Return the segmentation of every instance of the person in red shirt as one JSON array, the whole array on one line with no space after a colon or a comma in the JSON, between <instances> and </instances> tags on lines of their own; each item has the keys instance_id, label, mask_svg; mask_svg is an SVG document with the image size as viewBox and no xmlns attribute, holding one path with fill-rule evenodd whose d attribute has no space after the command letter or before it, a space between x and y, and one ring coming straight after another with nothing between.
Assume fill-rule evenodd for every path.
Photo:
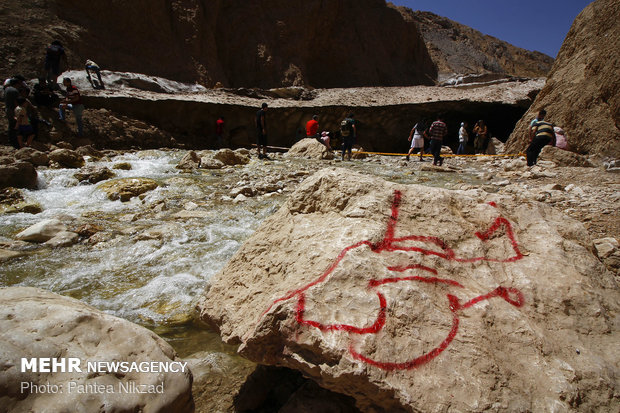
<instances>
[{"instance_id":1,"label":"person in red shirt","mask_svg":"<svg viewBox=\"0 0 620 413\"><path fill-rule=\"evenodd\" d=\"M318 115L313 115L312 119L307 122L306 127L306 134L307 138L318 138L318 130L319 126L318 119Z\"/></svg>"},{"instance_id":2,"label":"person in red shirt","mask_svg":"<svg viewBox=\"0 0 620 413\"><path fill-rule=\"evenodd\" d=\"M218 147L221 148L223 147L224 121L224 117L220 116L217 120L215 130L217 142Z\"/></svg>"}]
</instances>

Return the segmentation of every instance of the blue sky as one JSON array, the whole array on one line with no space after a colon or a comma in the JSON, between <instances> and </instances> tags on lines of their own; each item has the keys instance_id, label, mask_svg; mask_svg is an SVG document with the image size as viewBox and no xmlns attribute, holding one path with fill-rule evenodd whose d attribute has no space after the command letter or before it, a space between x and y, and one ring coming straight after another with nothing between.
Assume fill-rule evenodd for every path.
<instances>
[{"instance_id":1,"label":"blue sky","mask_svg":"<svg viewBox=\"0 0 620 413\"><path fill-rule=\"evenodd\" d=\"M467 1L451 0L390 0L396 5L409 7L414 10L429 11L471 27L481 32L498 38L519 47L529 50L537 50L555 58L571 25L575 18L591 1L587 0L521 0L517 1L495 0L471 0Z\"/></svg>"}]
</instances>

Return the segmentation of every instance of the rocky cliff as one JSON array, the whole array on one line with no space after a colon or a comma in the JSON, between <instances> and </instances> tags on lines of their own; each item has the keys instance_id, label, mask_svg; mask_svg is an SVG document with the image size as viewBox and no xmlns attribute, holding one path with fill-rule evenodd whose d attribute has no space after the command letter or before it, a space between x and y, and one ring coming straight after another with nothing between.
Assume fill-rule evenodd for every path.
<instances>
[{"instance_id":1,"label":"rocky cliff","mask_svg":"<svg viewBox=\"0 0 620 413\"><path fill-rule=\"evenodd\" d=\"M554 59L540 52L522 49L449 19L429 12L421 11L414 11L405 7L394 7L402 14L406 21L414 22L418 25L430 54L438 68L440 75L448 76L454 73L464 74L473 73L477 74L494 73L513 76L532 77L544 77L550 69Z\"/></svg>"},{"instance_id":2,"label":"rocky cliff","mask_svg":"<svg viewBox=\"0 0 620 413\"><path fill-rule=\"evenodd\" d=\"M382 0L339 0L327 2L316 0L270 0L262 2L187 0L136 1L121 3L111 0L84 2L78 0L17 1L1 5L0 20L3 40L2 55L8 57L0 66L0 72L10 75L19 72L32 77L41 66L43 49L52 39L59 39L67 47L70 67L79 68L88 57L107 69L143 73L212 86L219 82L224 86L265 88L298 85L319 87L376 86L432 84L436 76L436 69L414 22L406 21Z\"/></svg>"},{"instance_id":3,"label":"rocky cliff","mask_svg":"<svg viewBox=\"0 0 620 413\"><path fill-rule=\"evenodd\" d=\"M508 142L507 151L523 150L528 144L528 126L539 110L544 108L548 111L547 119L564 129L568 136L569 144L572 149L581 153L595 153L607 156L620 156L620 59L618 52L620 45L620 3L614 0L597 0L586 7L575 20L562 46L544 87L529 110L517 124Z\"/></svg>"}]
</instances>

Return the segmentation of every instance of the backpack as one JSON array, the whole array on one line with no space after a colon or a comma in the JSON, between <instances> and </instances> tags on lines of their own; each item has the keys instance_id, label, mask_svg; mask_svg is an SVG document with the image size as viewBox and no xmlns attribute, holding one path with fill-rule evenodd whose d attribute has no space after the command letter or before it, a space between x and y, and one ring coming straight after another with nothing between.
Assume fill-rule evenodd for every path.
<instances>
[{"instance_id":1,"label":"backpack","mask_svg":"<svg viewBox=\"0 0 620 413\"><path fill-rule=\"evenodd\" d=\"M351 135L352 127L352 123L350 118L346 118L341 122L340 127L340 132L341 136L345 137L349 137Z\"/></svg>"},{"instance_id":2,"label":"backpack","mask_svg":"<svg viewBox=\"0 0 620 413\"><path fill-rule=\"evenodd\" d=\"M47 51L47 57L55 61L60 59L61 55L63 54L64 50L62 46L52 44L52 45L48 46Z\"/></svg>"}]
</instances>

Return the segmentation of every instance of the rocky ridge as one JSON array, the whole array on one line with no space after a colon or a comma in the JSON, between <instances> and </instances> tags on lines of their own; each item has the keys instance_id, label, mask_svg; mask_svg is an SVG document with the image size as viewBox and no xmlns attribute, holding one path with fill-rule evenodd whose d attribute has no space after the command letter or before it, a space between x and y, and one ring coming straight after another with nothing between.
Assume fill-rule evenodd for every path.
<instances>
[{"instance_id":1,"label":"rocky ridge","mask_svg":"<svg viewBox=\"0 0 620 413\"><path fill-rule=\"evenodd\" d=\"M620 4L613 0L596 0L586 7L575 20L558 54L545 85L526 114L517 124L508 142L507 150L516 151L524 149L528 143L528 129L530 121L535 118L540 109L545 108L548 114L547 119L567 131L571 149L583 154L596 154L614 158L620 156L620 77L620 58L617 51L620 47L620 28L617 23L620 18Z\"/></svg>"},{"instance_id":2,"label":"rocky ridge","mask_svg":"<svg viewBox=\"0 0 620 413\"><path fill-rule=\"evenodd\" d=\"M414 22L418 25L430 54L439 71L439 80L458 74L482 74L491 73L503 76L536 77L545 77L553 64L553 58L536 51L529 51L512 45L494 37L483 34L476 30L444 17L425 11L414 11L405 7L391 6L396 8L403 16L405 20Z\"/></svg>"}]
</instances>

